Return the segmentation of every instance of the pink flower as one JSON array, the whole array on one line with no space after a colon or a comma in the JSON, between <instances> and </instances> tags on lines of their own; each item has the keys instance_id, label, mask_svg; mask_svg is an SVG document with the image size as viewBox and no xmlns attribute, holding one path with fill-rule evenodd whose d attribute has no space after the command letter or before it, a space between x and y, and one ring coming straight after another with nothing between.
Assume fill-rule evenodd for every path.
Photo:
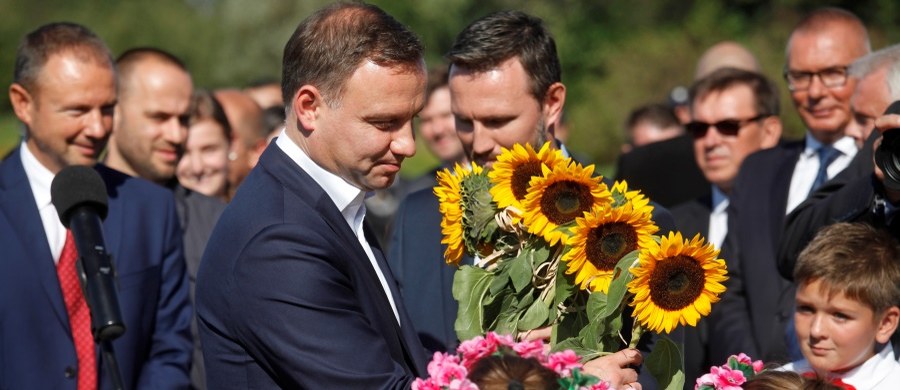
<instances>
[{"instance_id":1,"label":"pink flower","mask_svg":"<svg viewBox=\"0 0 900 390\"><path fill-rule=\"evenodd\" d=\"M465 367L470 368L476 361L497 351L498 346L502 345L512 347L515 343L512 337L508 335L499 335L493 332L488 332L485 337L479 336L461 343L457 350L458 353L462 355L462 362Z\"/></svg>"},{"instance_id":2,"label":"pink flower","mask_svg":"<svg viewBox=\"0 0 900 390\"><path fill-rule=\"evenodd\" d=\"M755 374L760 372L764 369L764 365L763 361L759 360L757 360L752 362L752 367L754 371Z\"/></svg>"},{"instance_id":3,"label":"pink flower","mask_svg":"<svg viewBox=\"0 0 900 390\"><path fill-rule=\"evenodd\" d=\"M434 382L432 378L426 380L420 379L422 378L418 378L412 383L411 390L442 390L440 385L438 385Z\"/></svg>"},{"instance_id":4,"label":"pink flower","mask_svg":"<svg viewBox=\"0 0 900 390\"><path fill-rule=\"evenodd\" d=\"M543 363L546 359L544 348L544 343L540 340L534 340L532 341L522 341L513 345L512 344L512 349L522 357L525 358L534 358Z\"/></svg>"},{"instance_id":5,"label":"pink flower","mask_svg":"<svg viewBox=\"0 0 900 390\"><path fill-rule=\"evenodd\" d=\"M490 355L496 351L496 340L488 338L490 339L479 336L472 339L462 342L457 349L458 353L462 356L462 362L465 367L470 368L475 362L484 357Z\"/></svg>"},{"instance_id":6,"label":"pink flower","mask_svg":"<svg viewBox=\"0 0 900 390\"><path fill-rule=\"evenodd\" d=\"M614 389L609 385L609 383L601 380L601 381L588 387L581 387L577 390L610 390Z\"/></svg>"},{"instance_id":7,"label":"pink flower","mask_svg":"<svg viewBox=\"0 0 900 390\"><path fill-rule=\"evenodd\" d=\"M714 377L712 382L717 390L741 390L741 386L746 380L743 374L740 370L732 370L726 367L712 367L711 373Z\"/></svg>"},{"instance_id":8,"label":"pink flower","mask_svg":"<svg viewBox=\"0 0 900 390\"><path fill-rule=\"evenodd\" d=\"M582 367L579 356L573 350L564 350L566 351L550 354L548 357L547 361L544 366L551 369L561 376L566 377L571 375L571 370Z\"/></svg>"},{"instance_id":9,"label":"pink flower","mask_svg":"<svg viewBox=\"0 0 900 390\"><path fill-rule=\"evenodd\" d=\"M449 390L479 390L477 385L471 382L467 379L454 379L449 385Z\"/></svg>"},{"instance_id":10,"label":"pink flower","mask_svg":"<svg viewBox=\"0 0 900 390\"><path fill-rule=\"evenodd\" d=\"M432 361L427 365L427 370L431 378L438 385L449 385L453 379L465 379L468 373L466 368L460 364L459 357L455 355L450 355L446 353L435 352Z\"/></svg>"}]
</instances>

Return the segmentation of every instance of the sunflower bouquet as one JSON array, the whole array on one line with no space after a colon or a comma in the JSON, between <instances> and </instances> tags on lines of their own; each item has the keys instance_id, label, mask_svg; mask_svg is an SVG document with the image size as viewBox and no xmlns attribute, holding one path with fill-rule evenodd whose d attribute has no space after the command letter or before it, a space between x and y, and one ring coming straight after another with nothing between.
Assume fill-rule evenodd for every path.
<instances>
[{"instance_id":1,"label":"sunflower bouquet","mask_svg":"<svg viewBox=\"0 0 900 390\"><path fill-rule=\"evenodd\" d=\"M725 261L717 258L719 251L698 236L685 240L680 233L670 232L660 238L649 199L622 181L609 186L594 171L594 165L584 166L566 157L546 143L537 151L528 143L503 150L489 171L473 163L470 167L457 166L438 173L435 194L439 198L446 263L460 267L454 276L453 296L460 303L455 328L460 341L480 336L490 331L506 334L523 334L539 328L552 327L551 344L554 350L571 349L587 360L620 350L626 341L633 348L645 330L669 334L678 324L694 326L724 291ZM684 381L681 352L667 337L659 337L644 364L663 388L680 389ZM474 257L473 265L459 265L465 254ZM634 317L632 329L622 329L628 314Z\"/></svg>"}]
</instances>

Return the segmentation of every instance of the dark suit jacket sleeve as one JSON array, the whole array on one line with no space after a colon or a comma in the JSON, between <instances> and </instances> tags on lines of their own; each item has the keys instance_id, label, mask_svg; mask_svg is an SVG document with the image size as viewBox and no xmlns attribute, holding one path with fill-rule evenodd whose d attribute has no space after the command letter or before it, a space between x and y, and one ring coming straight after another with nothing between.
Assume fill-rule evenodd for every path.
<instances>
[{"instance_id":1,"label":"dark suit jacket sleeve","mask_svg":"<svg viewBox=\"0 0 900 390\"><path fill-rule=\"evenodd\" d=\"M189 386L188 370L193 349L190 333L190 324L193 314L192 308L189 302L189 286L185 266L181 233L173 201L165 203L169 206L166 210L152 212L166 214L165 232L162 238L165 255L160 267L160 287L153 333L152 347L142 369L137 388L143 389L185 388ZM138 331L138 329L127 329L126 331Z\"/></svg>"},{"instance_id":2,"label":"dark suit jacket sleeve","mask_svg":"<svg viewBox=\"0 0 900 390\"><path fill-rule=\"evenodd\" d=\"M728 274L728 279L725 283L726 291L720 295L720 301L714 305L707 322L709 329L708 349L709 361L713 364L724 364L730 355L743 352L751 356L759 356L754 340L749 308L740 261L740 249L737 238L738 221L741 213L740 207L741 201L739 193L732 193L728 209L728 230L720 255L726 262ZM742 179L739 174L738 180Z\"/></svg>"},{"instance_id":3,"label":"dark suit jacket sleeve","mask_svg":"<svg viewBox=\"0 0 900 390\"><path fill-rule=\"evenodd\" d=\"M241 251L240 258L232 272L234 291L229 293L227 326L262 368L283 388L409 388L413 379L400 365L389 358L390 354L384 335L379 334L363 313L369 309L361 306L353 286L362 282L353 280L346 267L357 266L345 254L336 252L333 236L296 224L271 225L256 235ZM304 237L301 243L296 237Z\"/></svg>"},{"instance_id":4,"label":"dark suit jacket sleeve","mask_svg":"<svg viewBox=\"0 0 900 390\"><path fill-rule=\"evenodd\" d=\"M851 180L830 182L818 190L807 200L788 215L777 258L779 273L788 280L793 280L793 272L797 258L800 253L820 229L836 222L853 220L870 210L874 203L876 189L879 185L873 175L869 175Z\"/></svg>"}]
</instances>

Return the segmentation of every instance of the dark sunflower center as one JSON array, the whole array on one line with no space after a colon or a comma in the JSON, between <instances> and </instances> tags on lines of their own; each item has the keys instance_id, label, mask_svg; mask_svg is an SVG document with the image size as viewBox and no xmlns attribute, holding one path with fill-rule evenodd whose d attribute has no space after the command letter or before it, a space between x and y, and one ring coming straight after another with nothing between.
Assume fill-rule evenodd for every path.
<instances>
[{"instance_id":1,"label":"dark sunflower center","mask_svg":"<svg viewBox=\"0 0 900 390\"><path fill-rule=\"evenodd\" d=\"M650 280L650 293L651 299L657 306L666 310L675 311L682 309L693 303L700 295L704 289L705 275L704 270L697 261L690 257L680 255L657 263Z\"/></svg>"},{"instance_id":2,"label":"dark sunflower center","mask_svg":"<svg viewBox=\"0 0 900 390\"><path fill-rule=\"evenodd\" d=\"M590 210L593 198L588 187L578 182L565 180L554 183L547 187L541 197L541 212L553 223L560 225L573 221L577 217L582 216L584 212Z\"/></svg>"},{"instance_id":3,"label":"dark sunflower center","mask_svg":"<svg viewBox=\"0 0 900 390\"><path fill-rule=\"evenodd\" d=\"M591 230L585 242L585 249L587 260L593 264L596 269L603 271L612 271L618 262L623 256L637 248L637 234L631 226L625 223L619 222L601 225Z\"/></svg>"},{"instance_id":4,"label":"dark sunflower center","mask_svg":"<svg viewBox=\"0 0 900 390\"><path fill-rule=\"evenodd\" d=\"M542 174L541 167L541 163L538 161L530 161L518 165L513 172L511 180L511 188L515 198L520 201L524 200L526 196L531 178Z\"/></svg>"}]
</instances>

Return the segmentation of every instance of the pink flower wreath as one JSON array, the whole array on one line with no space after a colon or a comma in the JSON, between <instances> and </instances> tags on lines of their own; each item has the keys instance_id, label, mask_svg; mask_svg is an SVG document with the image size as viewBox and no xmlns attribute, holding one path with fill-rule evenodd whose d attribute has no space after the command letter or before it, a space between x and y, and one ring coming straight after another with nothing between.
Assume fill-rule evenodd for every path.
<instances>
[{"instance_id":1,"label":"pink flower wreath","mask_svg":"<svg viewBox=\"0 0 900 390\"><path fill-rule=\"evenodd\" d=\"M489 332L483 337L479 336L461 343L455 354L435 352L427 367L429 378L425 379L419 378L412 383L412 390L477 390L478 386L468 379L469 370L480 360L489 356L512 355L527 359L535 359L542 365L556 373L559 377L560 389L575 390L607 390L611 389L608 383L590 375L581 374L580 357L571 350L547 354L544 342L539 340L517 342L510 336Z\"/></svg>"}]
</instances>

